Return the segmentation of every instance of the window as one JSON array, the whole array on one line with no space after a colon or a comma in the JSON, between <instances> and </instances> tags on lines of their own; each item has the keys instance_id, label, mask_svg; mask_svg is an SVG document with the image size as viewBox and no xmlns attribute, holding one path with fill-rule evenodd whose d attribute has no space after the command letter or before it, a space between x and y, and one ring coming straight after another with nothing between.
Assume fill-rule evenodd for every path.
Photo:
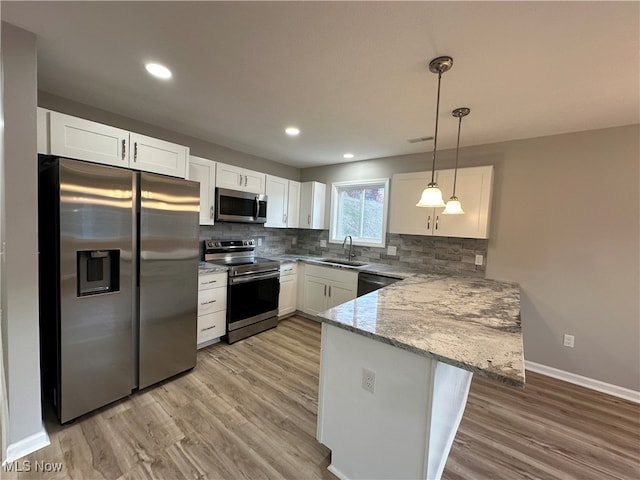
<instances>
[{"instance_id":1,"label":"window","mask_svg":"<svg viewBox=\"0 0 640 480\"><path fill-rule=\"evenodd\" d=\"M385 247L389 179L376 179L333 183L331 195L331 209L330 242L335 243L342 243L345 237L351 235L354 245L381 247Z\"/></svg>"}]
</instances>

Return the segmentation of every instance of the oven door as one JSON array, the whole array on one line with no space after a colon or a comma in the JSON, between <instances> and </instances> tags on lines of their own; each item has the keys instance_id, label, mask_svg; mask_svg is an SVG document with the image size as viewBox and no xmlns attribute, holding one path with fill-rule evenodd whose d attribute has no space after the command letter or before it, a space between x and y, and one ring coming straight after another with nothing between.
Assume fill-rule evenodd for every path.
<instances>
[{"instance_id":1,"label":"oven door","mask_svg":"<svg viewBox=\"0 0 640 480\"><path fill-rule=\"evenodd\" d=\"M278 315L278 300L280 288L279 271L271 272L252 274L230 278L228 287L227 312L227 326L229 332Z\"/></svg>"},{"instance_id":2,"label":"oven door","mask_svg":"<svg viewBox=\"0 0 640 480\"><path fill-rule=\"evenodd\" d=\"M267 207L267 195L244 192L221 188L216 188L216 198L215 221L220 221L248 223L266 223Z\"/></svg>"}]
</instances>

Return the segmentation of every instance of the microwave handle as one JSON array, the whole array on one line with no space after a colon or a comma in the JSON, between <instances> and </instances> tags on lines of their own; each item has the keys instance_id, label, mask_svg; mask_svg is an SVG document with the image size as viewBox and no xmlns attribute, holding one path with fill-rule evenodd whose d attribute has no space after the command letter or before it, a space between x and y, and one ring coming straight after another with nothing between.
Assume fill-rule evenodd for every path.
<instances>
[{"instance_id":1,"label":"microwave handle","mask_svg":"<svg viewBox=\"0 0 640 480\"><path fill-rule=\"evenodd\" d=\"M259 197L260 196L256 195L255 200L255 213L254 218L256 218L257 219L259 215Z\"/></svg>"}]
</instances>

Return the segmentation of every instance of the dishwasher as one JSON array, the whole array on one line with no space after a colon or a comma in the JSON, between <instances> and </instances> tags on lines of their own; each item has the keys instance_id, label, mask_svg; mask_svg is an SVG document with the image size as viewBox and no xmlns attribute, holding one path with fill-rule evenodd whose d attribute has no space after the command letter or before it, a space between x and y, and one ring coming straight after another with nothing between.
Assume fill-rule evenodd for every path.
<instances>
[{"instance_id":1,"label":"dishwasher","mask_svg":"<svg viewBox=\"0 0 640 480\"><path fill-rule=\"evenodd\" d=\"M357 297L359 297L401 280L400 278L365 272L359 272L358 278Z\"/></svg>"}]
</instances>

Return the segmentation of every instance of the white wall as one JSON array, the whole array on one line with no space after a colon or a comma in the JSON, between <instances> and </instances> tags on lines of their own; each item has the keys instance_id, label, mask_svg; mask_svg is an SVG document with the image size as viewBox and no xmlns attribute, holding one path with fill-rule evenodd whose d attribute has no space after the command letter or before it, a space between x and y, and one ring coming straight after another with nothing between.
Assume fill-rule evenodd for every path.
<instances>
[{"instance_id":1,"label":"white wall","mask_svg":"<svg viewBox=\"0 0 640 480\"><path fill-rule=\"evenodd\" d=\"M638 125L508 143L504 145L501 188L496 199L494 234L489 244L487 275L493 278L515 279L521 284L525 355L528 360L638 391L640 387L640 370L639 251L640 205L639 190L640 158ZM563 333L575 335L575 349L562 347Z\"/></svg>"},{"instance_id":2,"label":"white wall","mask_svg":"<svg viewBox=\"0 0 640 480\"><path fill-rule=\"evenodd\" d=\"M2 300L2 337L8 395L9 422L7 451L10 458L40 447L47 441L42 422L40 395L39 337L38 316L37 181L36 120L37 83L36 74L36 38L33 34L3 22L1 35L3 72L4 140L4 223L3 227L5 241Z\"/></svg>"},{"instance_id":3,"label":"white wall","mask_svg":"<svg viewBox=\"0 0 640 480\"><path fill-rule=\"evenodd\" d=\"M460 152L460 166L495 164L495 174L492 222L487 261L487 278L520 282L522 289L522 314L525 354L527 360L633 390L640 391L640 267L640 200L639 196L640 158L639 145L640 125L629 126L464 148ZM301 181L314 180L326 183L348 179L380 178L396 172L420 171L430 169L429 154L387 158L302 170ZM438 153L439 168L452 168L455 151L450 150ZM563 333L575 334L575 349L562 346ZM463 191L457 193L464 205Z\"/></svg>"}]
</instances>

